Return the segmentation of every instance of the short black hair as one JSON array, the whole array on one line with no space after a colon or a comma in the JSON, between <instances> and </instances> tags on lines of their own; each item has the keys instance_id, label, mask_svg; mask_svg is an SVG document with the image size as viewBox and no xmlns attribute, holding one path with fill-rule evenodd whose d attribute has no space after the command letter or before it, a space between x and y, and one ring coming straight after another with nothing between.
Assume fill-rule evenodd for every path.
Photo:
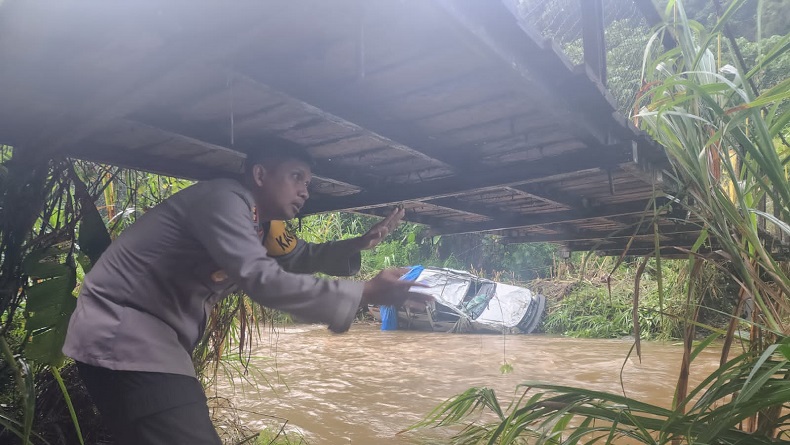
<instances>
[{"instance_id":1,"label":"short black hair","mask_svg":"<svg viewBox=\"0 0 790 445\"><path fill-rule=\"evenodd\" d=\"M304 162L312 168L314 165L314 160L307 150L301 145L292 141L276 136L267 135L234 144L234 148L246 154L246 158L244 162L244 172L248 171L249 167L256 164L266 164L273 161L276 162L286 160L298 160Z\"/></svg>"}]
</instances>

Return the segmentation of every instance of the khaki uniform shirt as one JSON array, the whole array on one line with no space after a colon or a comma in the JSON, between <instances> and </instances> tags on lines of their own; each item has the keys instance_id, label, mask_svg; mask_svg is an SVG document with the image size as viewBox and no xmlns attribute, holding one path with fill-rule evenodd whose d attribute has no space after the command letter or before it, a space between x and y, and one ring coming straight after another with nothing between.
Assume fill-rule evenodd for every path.
<instances>
[{"instance_id":1,"label":"khaki uniform shirt","mask_svg":"<svg viewBox=\"0 0 790 445\"><path fill-rule=\"evenodd\" d=\"M261 305L289 312L308 321L325 323L335 332L347 331L361 301L363 283L344 280L329 280L287 271L283 268L303 273L319 271L335 275L354 274L359 267L359 253L344 252L330 244L310 245L285 234L280 241L282 266L268 254L259 236L252 195L243 185L231 178L200 182L176 194L142 216L111 244L85 278L69 327L63 351L67 356L84 363L109 369L173 373L195 376L190 354L201 337L208 315L216 303L238 287Z\"/></svg>"}]
</instances>

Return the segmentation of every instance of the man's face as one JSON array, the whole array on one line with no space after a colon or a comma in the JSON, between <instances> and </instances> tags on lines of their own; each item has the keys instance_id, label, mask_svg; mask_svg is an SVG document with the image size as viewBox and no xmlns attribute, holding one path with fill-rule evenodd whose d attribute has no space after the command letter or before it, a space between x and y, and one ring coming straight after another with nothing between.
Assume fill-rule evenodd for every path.
<instances>
[{"instance_id":1,"label":"man's face","mask_svg":"<svg viewBox=\"0 0 790 445\"><path fill-rule=\"evenodd\" d=\"M309 197L308 187L312 178L310 166L299 160L289 159L276 162L270 162L265 165L257 164L253 166L253 174L255 185L254 193L258 208L258 213L262 220L288 220L295 217Z\"/></svg>"}]
</instances>

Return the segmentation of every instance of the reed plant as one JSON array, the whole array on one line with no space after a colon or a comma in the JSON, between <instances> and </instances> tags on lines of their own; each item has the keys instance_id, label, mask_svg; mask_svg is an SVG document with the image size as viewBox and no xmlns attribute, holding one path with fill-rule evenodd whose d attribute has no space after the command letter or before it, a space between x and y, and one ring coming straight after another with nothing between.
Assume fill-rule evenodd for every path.
<instances>
[{"instance_id":1,"label":"reed plant","mask_svg":"<svg viewBox=\"0 0 790 445\"><path fill-rule=\"evenodd\" d=\"M672 33L677 47L664 51L651 43L646 51L643 75L646 84L651 86L642 99L637 117L643 126L665 149L672 166L669 176L674 186L670 198L688 212L689 218L702 226L700 237L688 254L689 281L687 291L690 309L700 289L696 277L703 264L723 265L740 288L722 350L721 363L726 363L743 306L752 303L750 350L759 353L786 336L790 285L782 244L790 232L790 185L786 168L787 160L777 145L790 121L790 113L782 105L790 96L790 77L763 91L758 90L753 78L762 68L782 58L790 48L790 34L766 49L755 68L746 67L738 44L727 26L727 20L747 1L733 0L710 33L687 18L681 1L670 1L666 15L676 18L653 36L656 40L664 33ZM692 341L695 335L696 311L690 310L685 335L685 350L675 398L676 409L681 410L686 397ZM716 250L706 256L697 252L707 243ZM745 427L753 432L760 419L755 417ZM763 419L773 416L769 411L759 414ZM717 51L721 43L725 50Z\"/></svg>"},{"instance_id":2,"label":"reed plant","mask_svg":"<svg viewBox=\"0 0 790 445\"><path fill-rule=\"evenodd\" d=\"M675 203L684 207L692 219L703 227L697 247L715 239L718 253L704 257L687 252L704 261L726 260L741 288L743 299L752 298L760 310L761 327L779 336L786 334L785 316L790 282L772 242L790 234L790 189L786 169L787 158L782 159L775 141L790 121L790 112L778 112L781 102L790 96L790 77L762 94L754 88L750 80L759 70L759 66L751 69L742 66L735 39L726 39L726 18L746 2L736 0L730 6L714 29L709 33L686 18L682 3L673 1L668 5L678 20L658 31L651 43L663 33L672 32L678 43L677 47L660 53L652 43L645 54L644 77L646 84L652 86L642 98L641 110L637 117L643 127L665 148L672 165L670 177L675 188L670 196ZM790 50L790 34L766 51L760 64L768 64ZM711 47L721 35L730 47L731 63L718 59Z\"/></svg>"}]
</instances>

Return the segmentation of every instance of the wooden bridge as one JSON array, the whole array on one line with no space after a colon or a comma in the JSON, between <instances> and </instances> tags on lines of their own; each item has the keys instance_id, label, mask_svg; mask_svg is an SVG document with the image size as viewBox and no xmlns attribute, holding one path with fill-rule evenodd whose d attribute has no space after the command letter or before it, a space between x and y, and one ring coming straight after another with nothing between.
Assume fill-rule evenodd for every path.
<instances>
[{"instance_id":1,"label":"wooden bridge","mask_svg":"<svg viewBox=\"0 0 790 445\"><path fill-rule=\"evenodd\" d=\"M667 166L662 150L623 116L605 86L606 67L600 0L583 0L585 64L574 66L556 45L520 20L508 0L326 0L235 2L169 2L43 1L5 0L0 11L0 142L49 156L68 156L198 180L238 172L244 155L233 147L271 133L304 145L317 161L307 214L339 210L378 214L394 204L404 204L408 220L429 225L435 233L491 232L510 242L560 241L573 250L595 249L618 253L635 232L630 252L640 253L653 249L653 226L637 227L665 202L661 170ZM664 244L691 245L695 229L665 216L659 226Z\"/></svg>"}]
</instances>

